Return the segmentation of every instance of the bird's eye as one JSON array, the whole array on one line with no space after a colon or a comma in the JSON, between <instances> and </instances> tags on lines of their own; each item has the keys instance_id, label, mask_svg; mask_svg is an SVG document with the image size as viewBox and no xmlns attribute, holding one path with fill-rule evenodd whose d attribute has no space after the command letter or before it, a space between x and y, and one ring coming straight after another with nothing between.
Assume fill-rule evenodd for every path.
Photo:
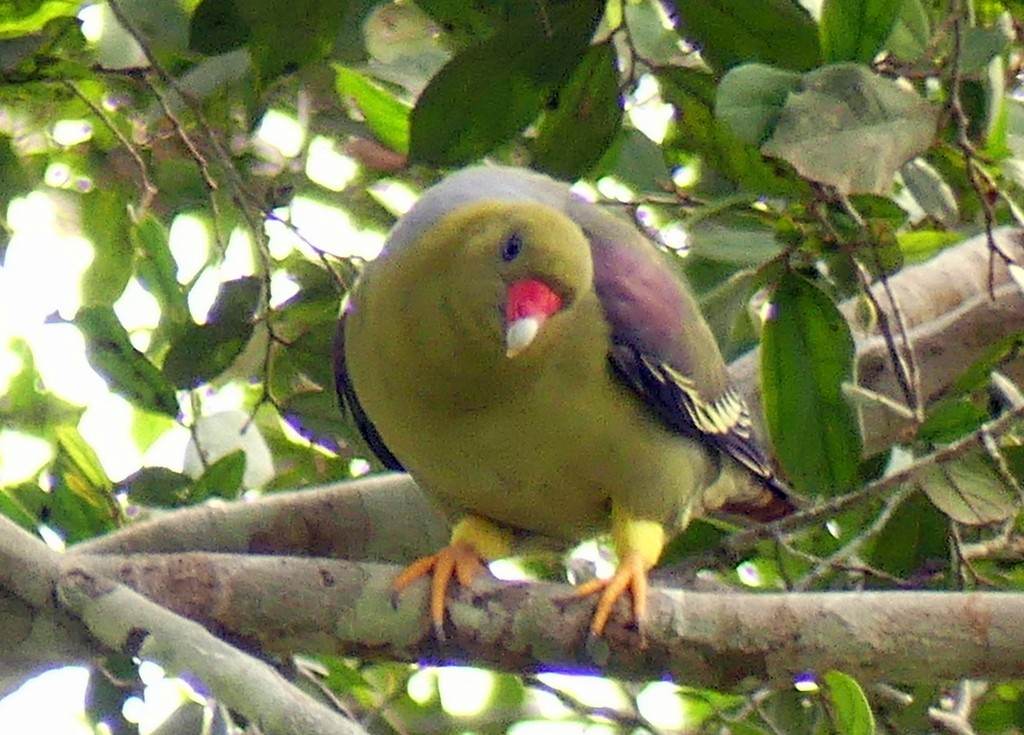
<instances>
[{"instance_id":1,"label":"bird's eye","mask_svg":"<svg viewBox=\"0 0 1024 735\"><path fill-rule=\"evenodd\" d=\"M501 257L505 262L509 262L515 259L519 255L523 247L522 237L517 233L512 233L503 244L501 250Z\"/></svg>"}]
</instances>

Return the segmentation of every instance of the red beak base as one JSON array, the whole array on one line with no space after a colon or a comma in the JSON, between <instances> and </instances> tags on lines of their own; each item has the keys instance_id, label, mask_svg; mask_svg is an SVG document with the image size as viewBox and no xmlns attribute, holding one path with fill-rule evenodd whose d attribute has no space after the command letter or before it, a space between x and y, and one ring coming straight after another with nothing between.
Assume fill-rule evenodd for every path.
<instances>
[{"instance_id":1,"label":"red beak base","mask_svg":"<svg viewBox=\"0 0 1024 735\"><path fill-rule=\"evenodd\" d=\"M508 288L506 298L506 321L507 325L526 317L536 318L542 322L560 309L562 305L562 299L545 283L536 279L527 279L510 284Z\"/></svg>"}]
</instances>

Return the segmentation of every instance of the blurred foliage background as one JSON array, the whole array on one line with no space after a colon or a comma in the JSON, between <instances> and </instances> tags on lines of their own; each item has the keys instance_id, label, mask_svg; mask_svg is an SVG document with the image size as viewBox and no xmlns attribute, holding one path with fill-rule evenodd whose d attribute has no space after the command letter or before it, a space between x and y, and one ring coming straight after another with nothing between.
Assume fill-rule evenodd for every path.
<instances>
[{"instance_id":1,"label":"blurred foliage background","mask_svg":"<svg viewBox=\"0 0 1024 735\"><path fill-rule=\"evenodd\" d=\"M810 499L855 492L884 473L975 432L1021 398L1011 378L994 393L991 373L1015 361L1024 333L999 340L939 401L916 393L908 372L904 409L916 429L900 446L867 457L845 384L854 379L853 338L836 304L858 297L861 325L875 325L879 312L863 289L972 235L1023 221L1018 203L1024 178L1024 109L1019 94L1022 4L1013 0L766 0L535 0L381 2L328 0L15 0L0 5L0 514L60 546L106 534L149 515L206 501L348 479L376 469L337 410L329 354L339 303L363 261L376 255L394 218L445 171L483 159L528 166L580 184L580 192L621 210L680 258L727 356L736 357L760 344L766 426L785 474ZM731 732L1022 732L1024 689L1020 682L939 682L913 690L864 688L838 672L790 688L731 693L554 676L511 676L338 659L317 661L325 684L370 732ZM1007 423L988 448L884 497L866 496L832 521L714 570L723 584L773 589L1019 589L1024 582L1019 535L1024 456L1018 424ZM121 705L142 687L133 669L106 676L96 671L89 682L87 717L116 733L135 731ZM672 561L714 547L732 527L703 521L676 546ZM1022 270L993 240L990 257L1024 286ZM767 303L803 314L799 321L763 323ZM160 732L199 732L182 715ZM211 730L242 726L219 712Z\"/></svg>"}]
</instances>

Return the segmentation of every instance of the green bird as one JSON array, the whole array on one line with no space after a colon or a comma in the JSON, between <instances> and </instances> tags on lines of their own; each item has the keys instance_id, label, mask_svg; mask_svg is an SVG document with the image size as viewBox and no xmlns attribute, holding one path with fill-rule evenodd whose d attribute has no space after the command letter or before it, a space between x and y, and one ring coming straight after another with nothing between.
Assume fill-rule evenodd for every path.
<instances>
[{"instance_id":1,"label":"green bird","mask_svg":"<svg viewBox=\"0 0 1024 735\"><path fill-rule=\"evenodd\" d=\"M794 509L753 434L747 405L729 383L722 355L687 285L665 256L633 224L575 196L566 184L516 168L480 166L458 171L427 191L393 229L379 258L368 264L344 306L335 344L336 383L341 403L385 467L408 471L454 522L449 546L410 565L395 581L396 593L421 576L432 575L431 619L441 635L447 589L453 578L465 586L492 560L511 555L522 537L541 536L567 545L609 531L619 560L614 576L580 585L577 595L599 594L590 633L601 636L618 598L630 591L634 621L642 626L647 610L647 572L657 563L670 534L685 528L691 519L716 508L770 520Z\"/></svg>"}]
</instances>

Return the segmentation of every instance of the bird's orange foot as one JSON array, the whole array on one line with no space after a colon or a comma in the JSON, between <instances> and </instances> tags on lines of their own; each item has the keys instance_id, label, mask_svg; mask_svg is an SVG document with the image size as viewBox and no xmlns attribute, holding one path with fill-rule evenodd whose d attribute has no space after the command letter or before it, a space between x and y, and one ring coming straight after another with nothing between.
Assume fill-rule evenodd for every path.
<instances>
[{"instance_id":1,"label":"bird's orange foot","mask_svg":"<svg viewBox=\"0 0 1024 735\"><path fill-rule=\"evenodd\" d=\"M444 633L443 629L446 597L449 586L454 577L461 586L470 586L477 575L487 569L480 555L472 545L464 542L455 542L434 554L420 558L404 569L392 583L392 605L397 606L399 596L408 586L421 577L431 574L430 601L430 611L431 619L437 639L444 641Z\"/></svg>"},{"instance_id":2,"label":"bird's orange foot","mask_svg":"<svg viewBox=\"0 0 1024 735\"><path fill-rule=\"evenodd\" d=\"M590 636L598 637L602 635L617 601L628 590L632 597L633 619L642 636L647 613L647 603L648 591L647 568L641 553L631 552L621 560L613 576L607 579L595 579L578 586L573 596L578 598L592 595L601 592L590 626Z\"/></svg>"}]
</instances>

